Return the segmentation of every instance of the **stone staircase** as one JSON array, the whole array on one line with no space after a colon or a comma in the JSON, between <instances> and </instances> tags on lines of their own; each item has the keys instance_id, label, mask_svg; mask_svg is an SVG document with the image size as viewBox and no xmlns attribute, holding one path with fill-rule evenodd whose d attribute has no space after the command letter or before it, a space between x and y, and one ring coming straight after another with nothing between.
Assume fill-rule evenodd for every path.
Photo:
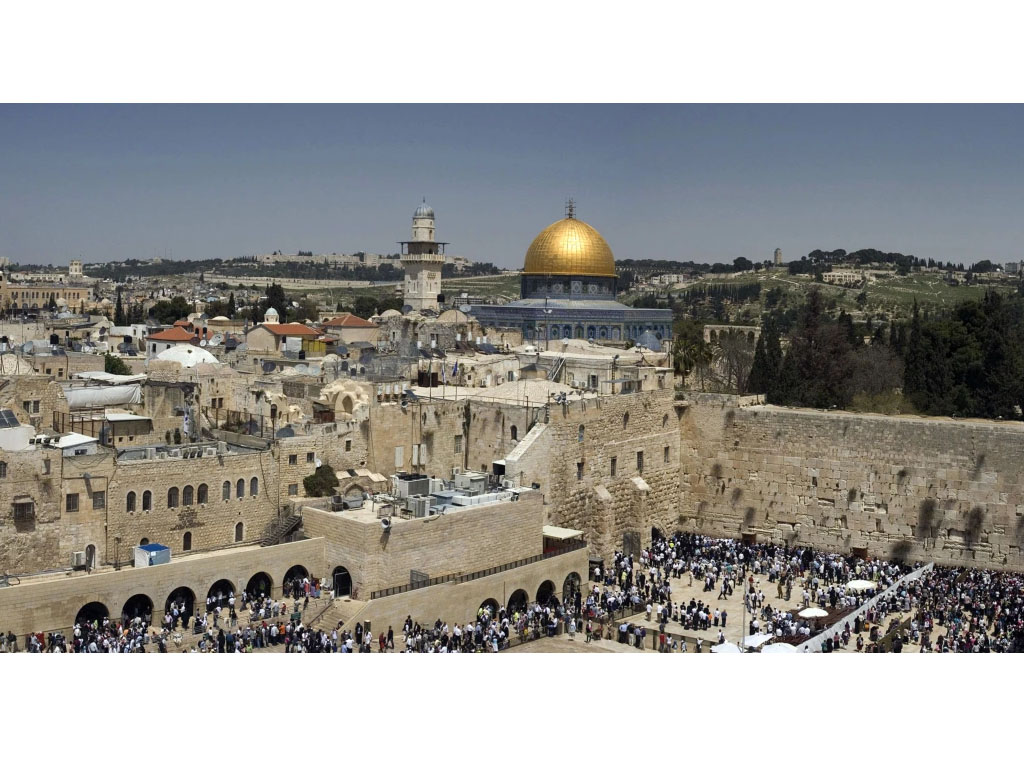
<instances>
[{"instance_id":1,"label":"stone staircase","mask_svg":"<svg viewBox=\"0 0 1024 768\"><path fill-rule=\"evenodd\" d=\"M346 629L355 624L359 615L368 604L367 602L351 599L347 597L342 597L334 600L330 606L321 615L310 622L311 627L330 631L337 627L339 622L343 622Z\"/></svg>"},{"instance_id":2,"label":"stone staircase","mask_svg":"<svg viewBox=\"0 0 1024 768\"><path fill-rule=\"evenodd\" d=\"M299 528L302 522L301 515L290 515L283 519L267 534L260 541L261 546L270 546L280 543L287 536Z\"/></svg>"}]
</instances>

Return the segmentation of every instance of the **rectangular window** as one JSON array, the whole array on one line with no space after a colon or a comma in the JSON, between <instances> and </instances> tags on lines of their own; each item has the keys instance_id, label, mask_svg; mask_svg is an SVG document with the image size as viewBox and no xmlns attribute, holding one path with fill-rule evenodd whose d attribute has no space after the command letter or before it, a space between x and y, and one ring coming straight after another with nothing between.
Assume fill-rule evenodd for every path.
<instances>
[{"instance_id":1,"label":"rectangular window","mask_svg":"<svg viewBox=\"0 0 1024 768\"><path fill-rule=\"evenodd\" d=\"M32 413L38 414L40 410L40 400L36 400L32 402Z\"/></svg>"},{"instance_id":2,"label":"rectangular window","mask_svg":"<svg viewBox=\"0 0 1024 768\"><path fill-rule=\"evenodd\" d=\"M289 465L297 465L297 454L291 454L293 455L289 455Z\"/></svg>"},{"instance_id":3,"label":"rectangular window","mask_svg":"<svg viewBox=\"0 0 1024 768\"><path fill-rule=\"evenodd\" d=\"M92 497L92 501L93 509L97 510L105 508L105 492L101 491L93 492Z\"/></svg>"},{"instance_id":4,"label":"rectangular window","mask_svg":"<svg viewBox=\"0 0 1024 768\"><path fill-rule=\"evenodd\" d=\"M288 496L294 496L298 495L298 484L290 484L288 487Z\"/></svg>"},{"instance_id":5,"label":"rectangular window","mask_svg":"<svg viewBox=\"0 0 1024 768\"><path fill-rule=\"evenodd\" d=\"M667 445L664 448L664 463L667 464L670 462L670 449Z\"/></svg>"},{"instance_id":6,"label":"rectangular window","mask_svg":"<svg viewBox=\"0 0 1024 768\"><path fill-rule=\"evenodd\" d=\"M610 461L610 476L614 478L617 473L617 457L612 457Z\"/></svg>"},{"instance_id":7,"label":"rectangular window","mask_svg":"<svg viewBox=\"0 0 1024 768\"><path fill-rule=\"evenodd\" d=\"M643 451L638 451L636 455L637 469L638 473L642 473L643 469L644 453Z\"/></svg>"},{"instance_id":8,"label":"rectangular window","mask_svg":"<svg viewBox=\"0 0 1024 768\"><path fill-rule=\"evenodd\" d=\"M352 441L350 440L346 440L345 443L345 450L346 452L350 452L352 447Z\"/></svg>"},{"instance_id":9,"label":"rectangular window","mask_svg":"<svg viewBox=\"0 0 1024 768\"><path fill-rule=\"evenodd\" d=\"M18 520L30 519L34 517L34 501L25 501L12 504L13 512L15 519Z\"/></svg>"},{"instance_id":10,"label":"rectangular window","mask_svg":"<svg viewBox=\"0 0 1024 768\"><path fill-rule=\"evenodd\" d=\"M50 474L51 470L51 459L44 459L43 464L43 474L46 475Z\"/></svg>"},{"instance_id":11,"label":"rectangular window","mask_svg":"<svg viewBox=\"0 0 1024 768\"><path fill-rule=\"evenodd\" d=\"M79 494L75 493L66 495L66 511L70 513L79 512Z\"/></svg>"},{"instance_id":12,"label":"rectangular window","mask_svg":"<svg viewBox=\"0 0 1024 768\"><path fill-rule=\"evenodd\" d=\"M315 453L313 452L307 452L306 457L306 463L313 463L315 459Z\"/></svg>"},{"instance_id":13,"label":"rectangular window","mask_svg":"<svg viewBox=\"0 0 1024 768\"><path fill-rule=\"evenodd\" d=\"M462 453L462 443L463 435L454 435L454 453Z\"/></svg>"},{"instance_id":14,"label":"rectangular window","mask_svg":"<svg viewBox=\"0 0 1024 768\"><path fill-rule=\"evenodd\" d=\"M577 471L577 480L582 480L583 476L584 463L579 461L576 465Z\"/></svg>"},{"instance_id":15,"label":"rectangular window","mask_svg":"<svg viewBox=\"0 0 1024 768\"><path fill-rule=\"evenodd\" d=\"M404 446L396 446L395 449L395 464L396 468L400 468L404 466Z\"/></svg>"}]
</instances>

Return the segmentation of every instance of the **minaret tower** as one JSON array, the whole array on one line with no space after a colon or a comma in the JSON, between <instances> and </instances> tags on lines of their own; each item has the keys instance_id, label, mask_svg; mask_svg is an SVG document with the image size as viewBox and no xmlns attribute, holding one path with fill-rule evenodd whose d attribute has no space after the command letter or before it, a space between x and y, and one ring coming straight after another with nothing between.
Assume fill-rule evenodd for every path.
<instances>
[{"instance_id":1,"label":"minaret tower","mask_svg":"<svg viewBox=\"0 0 1024 768\"><path fill-rule=\"evenodd\" d=\"M441 291L441 273L444 262L444 247L448 243L435 241L435 220L434 211L426 203L424 198L423 202L414 213L412 223L412 239L408 241L401 241L401 261L404 271L404 303L414 310L430 309L438 310Z\"/></svg>"}]
</instances>

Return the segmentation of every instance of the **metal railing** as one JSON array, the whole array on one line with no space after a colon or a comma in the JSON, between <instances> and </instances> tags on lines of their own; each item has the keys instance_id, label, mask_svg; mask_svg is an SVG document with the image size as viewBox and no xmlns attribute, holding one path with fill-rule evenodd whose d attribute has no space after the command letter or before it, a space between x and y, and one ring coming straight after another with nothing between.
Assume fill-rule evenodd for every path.
<instances>
[{"instance_id":1,"label":"metal railing","mask_svg":"<svg viewBox=\"0 0 1024 768\"><path fill-rule=\"evenodd\" d=\"M433 578L413 584L406 584L371 592L371 599L376 599L404 593L413 590L445 583L459 584L485 577L524 566L581 549L587 546L586 541L576 540L563 547L545 553L502 565L465 574L450 574Z\"/></svg>"}]
</instances>

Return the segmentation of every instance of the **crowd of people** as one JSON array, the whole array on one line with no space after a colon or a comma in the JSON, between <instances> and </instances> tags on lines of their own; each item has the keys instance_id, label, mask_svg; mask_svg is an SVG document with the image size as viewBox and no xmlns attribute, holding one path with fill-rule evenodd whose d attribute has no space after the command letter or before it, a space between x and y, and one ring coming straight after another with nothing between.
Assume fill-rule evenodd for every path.
<instances>
[{"instance_id":1,"label":"crowd of people","mask_svg":"<svg viewBox=\"0 0 1024 768\"><path fill-rule=\"evenodd\" d=\"M374 636L357 621L352 628L314 629L302 623L302 611L322 594L318 580L306 577L287 581L282 599L244 592L212 595L193 612L182 598L168 602L160 628L150 627L149 616L124 616L120 622L103 617L77 623L66 638L61 632L29 634L23 638L0 632L0 652L107 653L190 651L197 652L248 652L282 646L287 653L405 652L414 653L460 653L501 652L512 645L564 633L572 640L581 632L586 643L607 640L667 652L689 652L682 632L711 631L720 643L732 617L725 603L740 589L748 621L743 631L798 645L821 629L797 614L802 606L827 608L833 624L912 570L910 565L767 543L757 544L683 533L656 539L636 557L616 551L609 569L594 568L590 590L573 589L561 599L509 606L483 605L472 622L449 624L441 619L422 624L407 616L398 639L392 627ZM1024 652L1024 574L973 569L936 567L919 579L904 584L823 637L822 651L900 652L913 646L921 652ZM702 585L702 598L677 599L671 582L686 579L686 586ZM875 589L853 590L846 586L854 578L875 583ZM706 640L696 637L691 650L702 652ZM658 629L639 623L641 615Z\"/></svg>"}]
</instances>

